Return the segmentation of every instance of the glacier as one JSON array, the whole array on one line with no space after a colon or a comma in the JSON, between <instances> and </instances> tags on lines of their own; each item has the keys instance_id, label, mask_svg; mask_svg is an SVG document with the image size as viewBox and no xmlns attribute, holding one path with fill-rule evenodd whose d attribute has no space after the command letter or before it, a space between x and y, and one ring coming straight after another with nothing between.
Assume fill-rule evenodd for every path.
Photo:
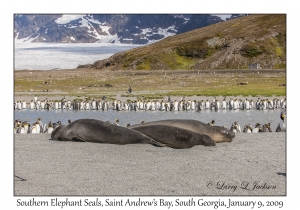
<instances>
[{"instance_id":1,"label":"glacier","mask_svg":"<svg viewBox=\"0 0 300 210\"><path fill-rule=\"evenodd\" d=\"M119 52L128 50L134 48L139 47L142 45L122 44L98 43L15 43L14 54L14 70L46 70L69 69L73 69L78 67L78 65L91 64L98 60L100 60L108 58L114 54Z\"/></svg>"}]
</instances>

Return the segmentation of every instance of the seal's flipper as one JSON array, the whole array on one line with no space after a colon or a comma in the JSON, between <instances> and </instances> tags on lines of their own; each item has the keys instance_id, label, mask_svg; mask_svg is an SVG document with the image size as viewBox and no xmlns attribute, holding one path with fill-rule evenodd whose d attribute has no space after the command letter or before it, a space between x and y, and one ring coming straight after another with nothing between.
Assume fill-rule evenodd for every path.
<instances>
[{"instance_id":1,"label":"seal's flipper","mask_svg":"<svg viewBox=\"0 0 300 210\"><path fill-rule=\"evenodd\" d=\"M161 147L165 147L168 146L164 144L155 140L149 136L144 134L145 133L142 133L136 130L128 128L131 130L135 132L139 133L143 136L146 137L145 143L148 143L153 145L154 146Z\"/></svg>"},{"instance_id":2,"label":"seal's flipper","mask_svg":"<svg viewBox=\"0 0 300 210\"><path fill-rule=\"evenodd\" d=\"M148 142L154 146L161 147L166 147L167 145L154 140L155 139L153 139L149 137L150 138L150 142Z\"/></svg>"},{"instance_id":3,"label":"seal's flipper","mask_svg":"<svg viewBox=\"0 0 300 210\"><path fill-rule=\"evenodd\" d=\"M85 140L84 139L77 135L78 136L73 137L72 140L72 141L76 141L85 142L87 141Z\"/></svg>"}]
</instances>

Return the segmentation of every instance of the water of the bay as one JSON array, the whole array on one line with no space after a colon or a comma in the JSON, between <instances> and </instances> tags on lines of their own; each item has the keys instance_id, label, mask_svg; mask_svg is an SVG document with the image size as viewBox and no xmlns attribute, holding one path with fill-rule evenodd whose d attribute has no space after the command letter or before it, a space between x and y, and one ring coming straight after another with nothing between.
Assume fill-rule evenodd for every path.
<instances>
[{"instance_id":1,"label":"water of the bay","mask_svg":"<svg viewBox=\"0 0 300 210\"><path fill-rule=\"evenodd\" d=\"M121 126L125 126L128 124L132 125L140 123L143 121L147 122L166 119L195 119L207 123L215 119L215 125L230 127L233 122L238 121L242 129L246 125L250 124L254 127L256 123L264 124L271 123L272 130L275 131L277 126L280 121L280 117L281 109L263 110L258 110L254 109L248 110L222 110L215 111L208 109L201 111L149 111L117 111L110 109L108 111L96 110L81 110L77 111L71 110L35 110L26 109L22 110L15 110L14 115L14 119L19 119L23 121L27 121L31 123L35 122L37 118L41 118L43 123L62 121L62 124L67 124L69 119L72 121L85 118L90 119L96 119L109 122L114 123L116 119L119 119Z\"/></svg>"}]
</instances>

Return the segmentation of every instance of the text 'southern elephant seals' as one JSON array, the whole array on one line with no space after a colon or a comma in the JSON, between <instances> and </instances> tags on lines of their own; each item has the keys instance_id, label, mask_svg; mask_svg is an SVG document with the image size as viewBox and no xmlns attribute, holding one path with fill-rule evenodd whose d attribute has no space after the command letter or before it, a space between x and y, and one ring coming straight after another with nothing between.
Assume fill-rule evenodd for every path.
<instances>
[{"instance_id":1,"label":"text 'southern elephant seals'","mask_svg":"<svg viewBox=\"0 0 300 210\"><path fill-rule=\"evenodd\" d=\"M175 148L178 149L190 148L196 145L213 146L217 145L216 144L209 135L201 134L191 131L177 127L166 125L149 125L147 126L143 126L131 128L150 137L157 141L162 143L169 147Z\"/></svg>"},{"instance_id":2,"label":"text 'southern elephant seals'","mask_svg":"<svg viewBox=\"0 0 300 210\"><path fill-rule=\"evenodd\" d=\"M79 119L67 125L61 125L55 129L53 131L51 135L51 139L62 141L81 141L101 143L123 144L148 143L157 146L166 146L143 134L134 130L119 126L106 122L101 121L93 119Z\"/></svg>"},{"instance_id":3,"label":"text 'southern elephant seals'","mask_svg":"<svg viewBox=\"0 0 300 210\"><path fill-rule=\"evenodd\" d=\"M217 126L211 126L196 120L178 119L175 119L171 120L166 120L156 121L140 124L135 125L128 127L135 130L140 127L146 127L152 125L166 125L176 127L195 132L202 135L207 135L211 137L216 143L225 142L231 142L232 140L235 136L234 132L232 132L228 129L223 127Z\"/></svg>"}]
</instances>

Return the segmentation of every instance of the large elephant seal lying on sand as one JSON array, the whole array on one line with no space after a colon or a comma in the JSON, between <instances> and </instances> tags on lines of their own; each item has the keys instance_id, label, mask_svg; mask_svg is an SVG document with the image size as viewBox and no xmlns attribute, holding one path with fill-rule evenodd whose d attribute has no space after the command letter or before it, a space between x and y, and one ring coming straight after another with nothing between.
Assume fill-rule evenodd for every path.
<instances>
[{"instance_id":1,"label":"large elephant seal lying on sand","mask_svg":"<svg viewBox=\"0 0 300 210\"><path fill-rule=\"evenodd\" d=\"M148 136L161 143L165 144L167 146L174 148L181 149L186 148L190 148L196 145L213 146L217 145L216 144L209 135L201 134L191 131L177 127L166 125L157 125L153 124L155 125L151 125L136 127L132 129L135 130Z\"/></svg>"},{"instance_id":2,"label":"large elephant seal lying on sand","mask_svg":"<svg viewBox=\"0 0 300 210\"><path fill-rule=\"evenodd\" d=\"M216 143L225 142L231 142L234 137L235 137L235 133L226 128L218 126L211 126L209 125L196 120L178 119L174 119L172 120L168 120L154 121L146 123L134 125L129 127L131 129L136 130L140 130L141 127L146 127L144 128L154 125L166 125L183 129L198 133L202 135L207 135L211 137Z\"/></svg>"},{"instance_id":3,"label":"large elephant seal lying on sand","mask_svg":"<svg viewBox=\"0 0 300 210\"><path fill-rule=\"evenodd\" d=\"M67 125L61 125L52 131L51 137L53 140L66 141L81 141L101 143L122 144L148 143L157 146L166 146L158 142L151 138L139 132L123 127L106 122L98 120L92 119L79 119Z\"/></svg>"},{"instance_id":4,"label":"large elephant seal lying on sand","mask_svg":"<svg viewBox=\"0 0 300 210\"><path fill-rule=\"evenodd\" d=\"M150 125L146 127L141 127L134 129L126 128L109 123L93 119L79 119L65 126L61 125L54 130L51 135L51 138L55 140L66 141L82 141L103 143L120 144L148 143L157 146L166 146L179 149L186 148L190 148L196 145L215 146L215 142L207 135L198 133L184 129L167 125Z\"/></svg>"}]
</instances>

